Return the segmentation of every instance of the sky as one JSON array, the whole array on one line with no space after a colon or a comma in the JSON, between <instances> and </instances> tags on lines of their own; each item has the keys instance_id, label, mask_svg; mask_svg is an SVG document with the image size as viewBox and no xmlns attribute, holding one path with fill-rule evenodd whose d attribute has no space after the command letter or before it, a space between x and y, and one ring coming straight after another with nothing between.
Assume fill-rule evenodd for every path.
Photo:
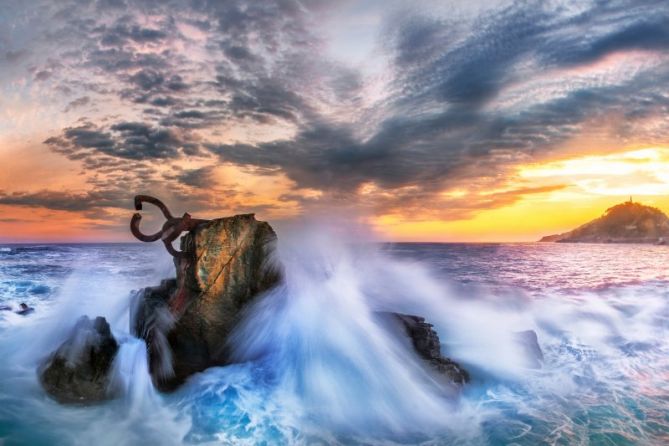
<instances>
[{"instance_id":1,"label":"sky","mask_svg":"<svg viewBox=\"0 0 669 446\"><path fill-rule=\"evenodd\" d=\"M128 229L135 193L159 196L176 213L211 218L254 212L258 218L280 226L306 218L340 218L369 225L384 241L529 241L578 226L633 195L635 200L669 211L669 6L666 1L385 1L99 0L27 1L0 0L0 242L57 241L131 241Z\"/></svg>"}]
</instances>

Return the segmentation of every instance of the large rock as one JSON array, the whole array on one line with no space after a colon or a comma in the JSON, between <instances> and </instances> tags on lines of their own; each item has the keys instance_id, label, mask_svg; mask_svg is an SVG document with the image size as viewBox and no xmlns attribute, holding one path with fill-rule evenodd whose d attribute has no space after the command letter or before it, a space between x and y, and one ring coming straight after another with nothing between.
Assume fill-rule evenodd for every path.
<instances>
[{"instance_id":1,"label":"large rock","mask_svg":"<svg viewBox=\"0 0 669 446\"><path fill-rule=\"evenodd\" d=\"M244 307L260 294L274 286L279 281L280 275L273 261L273 254L276 236L270 224L255 220L253 213L212 220L199 226L181 239L181 249L187 253L183 258L174 258L178 277L173 281L164 281L160 287L148 288L139 293L132 324L135 332L146 340L149 347L150 367L155 385L162 390L172 390L191 375L210 367L229 363L228 336L239 320Z\"/></svg>"},{"instance_id":2,"label":"large rock","mask_svg":"<svg viewBox=\"0 0 669 446\"><path fill-rule=\"evenodd\" d=\"M110 387L110 369L119 347L111 332L109 325L103 317L98 317L92 322L87 316L83 316L77 322L68 338L42 365L38 371L40 381L45 390L60 403L81 404L91 403L104 400L113 396Z\"/></svg>"}]
</instances>

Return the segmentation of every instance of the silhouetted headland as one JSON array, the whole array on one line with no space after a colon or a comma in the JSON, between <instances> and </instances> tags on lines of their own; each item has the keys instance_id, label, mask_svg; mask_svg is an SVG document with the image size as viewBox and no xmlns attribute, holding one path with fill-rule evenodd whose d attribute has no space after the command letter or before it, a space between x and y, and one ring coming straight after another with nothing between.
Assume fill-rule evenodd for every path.
<instances>
[{"instance_id":1,"label":"silhouetted headland","mask_svg":"<svg viewBox=\"0 0 669 446\"><path fill-rule=\"evenodd\" d=\"M631 200L608 208L602 216L566 233L552 235L543 237L540 242L585 243L647 243L664 244L669 238L669 217L657 208L636 203Z\"/></svg>"}]
</instances>

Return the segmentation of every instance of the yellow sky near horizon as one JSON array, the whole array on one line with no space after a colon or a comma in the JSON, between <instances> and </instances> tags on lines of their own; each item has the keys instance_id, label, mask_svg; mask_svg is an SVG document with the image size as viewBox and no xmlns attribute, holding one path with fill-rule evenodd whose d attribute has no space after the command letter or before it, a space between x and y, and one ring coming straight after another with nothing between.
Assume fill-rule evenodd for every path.
<instances>
[{"instance_id":1,"label":"yellow sky near horizon","mask_svg":"<svg viewBox=\"0 0 669 446\"><path fill-rule=\"evenodd\" d=\"M565 232L602 215L606 209L618 203L627 201L631 195L635 201L669 211L669 148L659 147L648 147L610 154L577 156L539 163L518 166L515 181L527 187L563 186L551 191L521 195L511 204L491 209L475 210L470 217L451 221L437 220L407 221L396 215L384 215L374 222L375 227L385 238L403 241L515 242L535 241L546 235ZM465 200L471 195L464 188L457 190L458 198Z\"/></svg>"}]
</instances>

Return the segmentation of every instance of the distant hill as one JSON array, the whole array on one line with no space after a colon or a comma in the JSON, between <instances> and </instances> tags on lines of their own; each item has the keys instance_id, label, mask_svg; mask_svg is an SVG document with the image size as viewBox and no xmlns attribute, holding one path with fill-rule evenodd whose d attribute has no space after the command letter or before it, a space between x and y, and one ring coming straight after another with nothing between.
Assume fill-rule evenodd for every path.
<instances>
[{"instance_id":1,"label":"distant hill","mask_svg":"<svg viewBox=\"0 0 669 446\"><path fill-rule=\"evenodd\" d=\"M669 218L663 212L656 208L635 203L630 200L607 209L604 215L573 230L562 234L557 234L543 237L540 242L587 243L662 243L669 242Z\"/></svg>"}]
</instances>

